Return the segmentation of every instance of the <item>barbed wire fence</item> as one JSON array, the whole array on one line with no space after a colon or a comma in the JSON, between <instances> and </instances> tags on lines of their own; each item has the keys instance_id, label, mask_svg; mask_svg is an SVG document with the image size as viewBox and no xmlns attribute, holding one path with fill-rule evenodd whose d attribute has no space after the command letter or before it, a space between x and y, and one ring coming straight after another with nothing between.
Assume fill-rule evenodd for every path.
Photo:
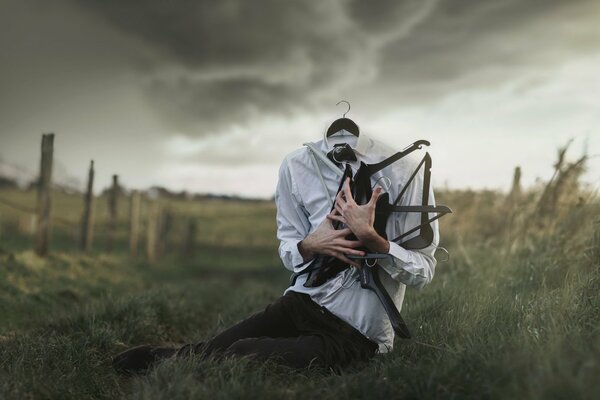
<instances>
[{"instance_id":1,"label":"barbed wire fence","mask_svg":"<svg viewBox=\"0 0 600 400\"><path fill-rule=\"evenodd\" d=\"M49 233L51 225L59 225L66 230L72 232L74 247L86 252L92 251L94 233L98 233L98 227L94 228L95 220L95 203L100 197L107 197L107 218L104 222L105 252L111 252L116 248L117 228L126 219L128 235L127 241L130 255L134 257L145 256L149 262L154 262L169 251L175 242L170 238L175 220L183 222L185 235L178 246L184 254L191 254L196 244L198 219L175 214L169 206L160 200L157 191L142 192L138 190L132 190L127 194L119 184L118 174L113 175L112 184L103 196L94 196L94 164L91 160L85 192L73 184L76 180L69 177L67 182L52 180L54 158L54 134L42 134L40 170L38 175L25 168L0 160L0 164L19 171L21 180L29 180L29 189L35 188L37 192L37 203L35 207L10 199L0 195L0 205L21 214L17 229L24 231L34 237L34 249L39 256L45 257L49 251ZM52 212L52 191L82 195L82 214L80 218L70 219L59 216ZM123 207L123 199L130 201L128 207ZM145 252L140 251L145 237Z\"/></svg>"}]
</instances>

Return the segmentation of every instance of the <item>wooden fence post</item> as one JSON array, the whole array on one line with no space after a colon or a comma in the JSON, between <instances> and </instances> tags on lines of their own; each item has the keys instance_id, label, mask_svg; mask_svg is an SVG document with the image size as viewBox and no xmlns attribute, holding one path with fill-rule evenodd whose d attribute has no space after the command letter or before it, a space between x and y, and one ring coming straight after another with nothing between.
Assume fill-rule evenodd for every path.
<instances>
[{"instance_id":1,"label":"wooden fence post","mask_svg":"<svg viewBox=\"0 0 600 400\"><path fill-rule=\"evenodd\" d=\"M154 263L156 260L157 229L158 215L158 208L159 206L157 201L154 201L150 204L149 204L147 216L147 258L150 263Z\"/></svg>"},{"instance_id":2,"label":"wooden fence post","mask_svg":"<svg viewBox=\"0 0 600 400\"><path fill-rule=\"evenodd\" d=\"M51 208L51 181L52 169L54 133L42 134L40 171L38 182L38 197L37 202L38 224L37 230L35 251L40 256L46 256L48 252L49 229Z\"/></svg>"},{"instance_id":3,"label":"wooden fence post","mask_svg":"<svg viewBox=\"0 0 600 400\"><path fill-rule=\"evenodd\" d=\"M192 256L194 252L196 238L197 232L197 223L196 219L189 219L188 223L184 247L184 254L188 256Z\"/></svg>"},{"instance_id":4,"label":"wooden fence post","mask_svg":"<svg viewBox=\"0 0 600 400\"><path fill-rule=\"evenodd\" d=\"M119 190L118 175L112 175L112 185L108 193L108 197L109 219L107 235L107 251L111 252L113 249L115 237L115 233L117 224L117 206Z\"/></svg>"},{"instance_id":5,"label":"wooden fence post","mask_svg":"<svg viewBox=\"0 0 600 400\"><path fill-rule=\"evenodd\" d=\"M130 207L129 211L130 221L130 241L129 239L130 254L133 258L137 255L138 249L139 230L140 214L140 193L136 190L132 190L130 198Z\"/></svg>"},{"instance_id":6,"label":"wooden fence post","mask_svg":"<svg viewBox=\"0 0 600 400\"><path fill-rule=\"evenodd\" d=\"M522 190L521 187L521 167L517 166L514 171L513 180L511 190L509 194L509 198L514 202L518 201L520 199Z\"/></svg>"},{"instance_id":7,"label":"wooden fence post","mask_svg":"<svg viewBox=\"0 0 600 400\"><path fill-rule=\"evenodd\" d=\"M600 265L600 219L595 221L595 229L593 238L592 243L592 256L593 260L596 264Z\"/></svg>"},{"instance_id":8,"label":"wooden fence post","mask_svg":"<svg viewBox=\"0 0 600 400\"><path fill-rule=\"evenodd\" d=\"M93 221L93 203L94 199L93 194L94 170L94 161L91 160L88 174L88 178L86 192L84 195L84 207L81 225L80 240L80 249L86 252L91 249L93 231L92 227Z\"/></svg>"},{"instance_id":9,"label":"wooden fence post","mask_svg":"<svg viewBox=\"0 0 600 400\"><path fill-rule=\"evenodd\" d=\"M159 257L163 255L168 251L169 247L169 234L171 230L172 226L173 219L173 215L169 208L166 208L160 212L158 216L157 243L157 254Z\"/></svg>"}]
</instances>

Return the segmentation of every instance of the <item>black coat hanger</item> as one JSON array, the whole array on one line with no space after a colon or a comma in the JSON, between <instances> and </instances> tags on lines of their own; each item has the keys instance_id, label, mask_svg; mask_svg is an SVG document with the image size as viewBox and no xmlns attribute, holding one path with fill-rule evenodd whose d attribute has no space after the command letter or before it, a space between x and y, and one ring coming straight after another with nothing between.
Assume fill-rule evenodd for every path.
<instances>
[{"instance_id":1,"label":"black coat hanger","mask_svg":"<svg viewBox=\"0 0 600 400\"><path fill-rule=\"evenodd\" d=\"M326 134L326 138L340 131L341 130L345 130L358 137L360 132L358 126L355 122L350 119L344 116L349 112L351 107L349 101L342 100L335 105L338 105L343 102L348 104L348 110L344 113L342 118L335 120L329 127Z\"/></svg>"}]
</instances>

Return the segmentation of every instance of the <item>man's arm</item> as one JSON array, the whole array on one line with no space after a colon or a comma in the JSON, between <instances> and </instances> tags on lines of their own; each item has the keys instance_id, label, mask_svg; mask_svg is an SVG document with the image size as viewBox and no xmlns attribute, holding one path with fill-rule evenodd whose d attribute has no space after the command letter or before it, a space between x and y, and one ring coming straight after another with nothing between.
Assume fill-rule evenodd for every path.
<instances>
[{"instance_id":1,"label":"man's arm","mask_svg":"<svg viewBox=\"0 0 600 400\"><path fill-rule=\"evenodd\" d=\"M304 259L298 248L298 243L307 236L310 229L310 223L307 217L302 211L300 206L299 195L294 188L287 159L284 159L279 170L279 175L275 195L275 201L277 209L276 221L277 223L277 237L280 242L279 247L279 255L286 269L293 271L303 266L308 260Z\"/></svg>"},{"instance_id":2,"label":"man's arm","mask_svg":"<svg viewBox=\"0 0 600 400\"><path fill-rule=\"evenodd\" d=\"M371 252L384 253L388 253L390 247L389 242L378 234L373 227L375 216L376 203L382 191L381 187L377 187L373 192L370 200L365 204L359 206L353 199L349 185L350 178L347 178L343 184L342 189L338 193L335 200L334 212L328 216L328 219L338 221L344 223L354 234Z\"/></svg>"},{"instance_id":3,"label":"man's arm","mask_svg":"<svg viewBox=\"0 0 600 400\"><path fill-rule=\"evenodd\" d=\"M390 241L390 249L388 253L393 257L380 260L379 264L394 279L410 286L420 289L430 282L433 278L437 262L434 255L439 242L439 221L435 220L430 224L433 231L433 240L430 245L422 249L409 250L402 247L398 244ZM397 236L421 224L421 213L391 213L388 229L393 225ZM423 192L423 170L421 170L409 186L399 205L416 205L421 204ZM429 191L429 205L435 205L435 199L433 189L430 184ZM419 230L402 240L406 240L419 235Z\"/></svg>"},{"instance_id":4,"label":"man's arm","mask_svg":"<svg viewBox=\"0 0 600 400\"><path fill-rule=\"evenodd\" d=\"M361 242L344 239L352 232L348 229L335 230L330 220L325 218L319 226L310 234L310 223L307 216L302 212L300 198L293 181L287 158L280 167L278 182L275 195L275 200L277 208L277 236L280 241L279 253L284 265L288 270L296 272L305 267L318 254L333 256L349 264L358 265L357 261L349 260L347 254L362 255L365 253L354 248L361 246Z\"/></svg>"},{"instance_id":5,"label":"man's arm","mask_svg":"<svg viewBox=\"0 0 600 400\"><path fill-rule=\"evenodd\" d=\"M298 248L305 261L313 258L319 254L331 256L335 257L348 264L360 267L360 261L348 259L347 255L354 255L361 256L365 254L364 252L354 248L362 246L362 242L358 241L348 240L345 238L353 232L348 228L336 230L333 226L332 222L326 217L315 231L308 235L305 239L298 243Z\"/></svg>"},{"instance_id":6,"label":"man's arm","mask_svg":"<svg viewBox=\"0 0 600 400\"><path fill-rule=\"evenodd\" d=\"M389 241L377 234L373 226L375 208L377 200L381 192L381 188L376 188L371 199L367 204L359 206L353 201L348 182L344 182L343 189L336 198L336 213L328 218L340 221L346 224L366 247L372 252L389 254L393 257L380 260L379 264L392 278L410 286L421 288L431 281L434 273L436 263L434 253L439 241L438 223L434 220L432 227L434 234L434 239L431 245L424 249L414 250L406 250L396 243ZM420 224L420 213L403 213L403 215L392 214L389 218L393 218L398 232L404 232ZM403 197L402 205L416 204L420 201L422 180L418 180L416 184L411 184ZM433 192L430 188L430 197L433 202Z\"/></svg>"}]
</instances>

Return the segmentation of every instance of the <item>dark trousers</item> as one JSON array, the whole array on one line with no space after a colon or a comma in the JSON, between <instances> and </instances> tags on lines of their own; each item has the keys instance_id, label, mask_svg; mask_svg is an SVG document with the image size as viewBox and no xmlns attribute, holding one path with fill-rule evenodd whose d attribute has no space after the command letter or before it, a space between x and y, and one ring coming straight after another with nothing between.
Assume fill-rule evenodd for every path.
<instances>
[{"instance_id":1,"label":"dark trousers","mask_svg":"<svg viewBox=\"0 0 600 400\"><path fill-rule=\"evenodd\" d=\"M378 345L364 336L356 329L310 299L309 295L293 292L289 292L262 310L217 335L209 341L186 345L177 351L179 355L194 353L209 356L250 355L260 359L269 358L294 368L302 368L314 366L338 369L356 361L365 361L374 356Z\"/></svg>"}]
</instances>

